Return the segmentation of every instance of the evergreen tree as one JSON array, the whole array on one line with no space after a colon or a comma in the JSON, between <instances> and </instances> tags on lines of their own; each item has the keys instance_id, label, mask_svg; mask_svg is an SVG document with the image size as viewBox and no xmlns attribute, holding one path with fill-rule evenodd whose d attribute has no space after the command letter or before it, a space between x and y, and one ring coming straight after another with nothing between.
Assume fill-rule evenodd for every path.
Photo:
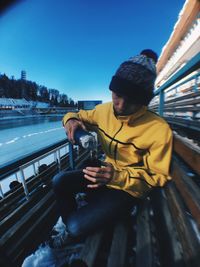
<instances>
[{"instance_id":1,"label":"evergreen tree","mask_svg":"<svg viewBox=\"0 0 200 267\"><path fill-rule=\"evenodd\" d=\"M14 79L14 75L10 80L6 74L4 74L0 76L0 97L10 98L14 98L19 99L24 98L28 100L45 102L49 103L53 106L68 107L75 107L76 105L74 101L65 94L60 94L58 90L56 89L49 89L43 85L39 85L35 82L19 79L18 80Z\"/></svg>"}]
</instances>

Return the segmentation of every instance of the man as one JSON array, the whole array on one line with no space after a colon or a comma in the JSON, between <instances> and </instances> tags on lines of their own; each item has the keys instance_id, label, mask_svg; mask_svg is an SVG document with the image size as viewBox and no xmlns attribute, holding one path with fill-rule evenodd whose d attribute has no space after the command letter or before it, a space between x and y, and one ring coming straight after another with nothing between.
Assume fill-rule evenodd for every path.
<instances>
[{"instance_id":1,"label":"man","mask_svg":"<svg viewBox=\"0 0 200 267\"><path fill-rule=\"evenodd\" d=\"M61 247L73 241L83 237L129 213L132 206L147 195L154 188L163 186L169 178L169 170L172 147L172 133L167 123L161 118L147 109L147 107L153 96L154 83L156 76L156 69L155 64L157 60L157 55L151 49L141 51L140 55L133 57L121 64L112 79L109 88L112 92L112 102L99 105L93 110L87 111L81 110L77 113L67 113L63 119L63 124L70 142L74 143L74 133L79 128L95 131L98 135L99 141L106 156L105 160L100 167L93 167L89 166L81 170L77 170L69 172L64 171L55 176L53 183L57 201L66 230L52 240L53 247ZM74 197L77 192L86 192L88 204L77 210L76 203Z\"/></svg>"}]
</instances>

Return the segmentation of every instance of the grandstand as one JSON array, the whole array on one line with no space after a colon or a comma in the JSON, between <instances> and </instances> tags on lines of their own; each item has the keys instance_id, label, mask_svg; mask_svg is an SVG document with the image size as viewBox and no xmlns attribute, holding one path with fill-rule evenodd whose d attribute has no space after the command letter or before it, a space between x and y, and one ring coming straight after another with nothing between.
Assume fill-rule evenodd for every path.
<instances>
[{"instance_id":1,"label":"grandstand","mask_svg":"<svg viewBox=\"0 0 200 267\"><path fill-rule=\"evenodd\" d=\"M170 123L174 118L184 120L185 125L188 125L187 121L193 121L195 125L200 122L200 55L199 51L200 45L200 5L199 1L193 1L187 0L179 15L179 18L169 39L162 51L157 64L157 74L155 96L150 104L150 108L166 118Z\"/></svg>"},{"instance_id":2,"label":"grandstand","mask_svg":"<svg viewBox=\"0 0 200 267\"><path fill-rule=\"evenodd\" d=\"M0 98L0 109L14 109L19 108L23 109L38 108L47 108L49 107L49 103L34 101L28 101L25 99L24 98L22 99L4 98Z\"/></svg>"},{"instance_id":3,"label":"grandstand","mask_svg":"<svg viewBox=\"0 0 200 267\"><path fill-rule=\"evenodd\" d=\"M31 106L30 102L25 99L20 99L4 98L0 98L0 110L13 110L18 108L25 109L31 108Z\"/></svg>"},{"instance_id":4,"label":"grandstand","mask_svg":"<svg viewBox=\"0 0 200 267\"><path fill-rule=\"evenodd\" d=\"M35 115L36 116L40 115L59 114L63 115L70 111L75 110L75 108L69 107L63 107L65 108L59 107L50 107L50 104L45 102L35 101L29 101L23 98L23 99L4 98L0 98L0 118L17 117L27 116L31 116Z\"/></svg>"},{"instance_id":5,"label":"grandstand","mask_svg":"<svg viewBox=\"0 0 200 267\"><path fill-rule=\"evenodd\" d=\"M0 118L6 117L19 116L36 115L40 114L45 111L47 112L49 108L49 103L40 102L32 101L28 101L25 99L20 99L4 98L0 98Z\"/></svg>"}]
</instances>

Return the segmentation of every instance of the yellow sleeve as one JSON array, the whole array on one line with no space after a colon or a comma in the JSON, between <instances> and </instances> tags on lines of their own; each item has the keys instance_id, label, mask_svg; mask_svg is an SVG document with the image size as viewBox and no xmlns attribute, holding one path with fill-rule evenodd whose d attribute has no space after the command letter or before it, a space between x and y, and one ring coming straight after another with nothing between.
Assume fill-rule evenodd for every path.
<instances>
[{"instance_id":1,"label":"yellow sleeve","mask_svg":"<svg viewBox=\"0 0 200 267\"><path fill-rule=\"evenodd\" d=\"M76 113L70 112L66 114L63 118L62 123L63 121L63 125L65 125L68 120L71 119L77 119L82 121L86 123L92 124L96 124L96 109L92 109L94 110L80 110L80 111Z\"/></svg>"},{"instance_id":2,"label":"yellow sleeve","mask_svg":"<svg viewBox=\"0 0 200 267\"><path fill-rule=\"evenodd\" d=\"M172 147L172 133L169 127L164 136L162 134L162 140L156 140L143 159L144 163L144 166L124 167L123 171L115 169L114 176L108 186L118 189L124 190L128 192L132 195L138 197L142 197L149 191L154 187L163 187L167 180L171 179L169 175L169 171L171 159Z\"/></svg>"}]
</instances>

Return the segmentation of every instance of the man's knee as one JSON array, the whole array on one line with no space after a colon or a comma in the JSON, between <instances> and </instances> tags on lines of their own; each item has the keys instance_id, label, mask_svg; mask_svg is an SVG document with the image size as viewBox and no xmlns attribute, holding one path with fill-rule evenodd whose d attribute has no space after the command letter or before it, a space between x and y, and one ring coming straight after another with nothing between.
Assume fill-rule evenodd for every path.
<instances>
[{"instance_id":1,"label":"man's knee","mask_svg":"<svg viewBox=\"0 0 200 267\"><path fill-rule=\"evenodd\" d=\"M65 180L66 174L64 171L62 171L60 172L53 177L52 181L53 189L56 191L63 187L63 184Z\"/></svg>"},{"instance_id":2,"label":"man's knee","mask_svg":"<svg viewBox=\"0 0 200 267\"><path fill-rule=\"evenodd\" d=\"M82 237L84 233L83 232L81 228L81 222L80 222L77 220L73 218L69 218L71 219L68 219L66 224L67 230L68 231L70 236L73 238L78 238Z\"/></svg>"}]
</instances>

